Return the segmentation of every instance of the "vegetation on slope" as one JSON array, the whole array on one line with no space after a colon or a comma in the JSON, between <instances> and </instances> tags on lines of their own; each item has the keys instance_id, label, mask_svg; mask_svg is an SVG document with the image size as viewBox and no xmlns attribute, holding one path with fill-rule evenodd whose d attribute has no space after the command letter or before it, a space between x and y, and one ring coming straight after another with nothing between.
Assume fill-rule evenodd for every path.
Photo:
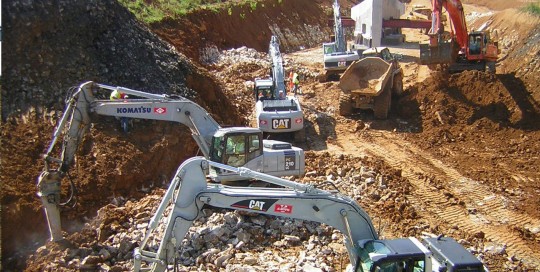
<instances>
[{"instance_id":1,"label":"vegetation on slope","mask_svg":"<svg viewBox=\"0 0 540 272\"><path fill-rule=\"evenodd\" d=\"M524 7L521 9L524 11L540 17L540 5L538 1L535 3L530 3L528 4Z\"/></svg>"},{"instance_id":2,"label":"vegetation on slope","mask_svg":"<svg viewBox=\"0 0 540 272\"><path fill-rule=\"evenodd\" d=\"M144 0L118 0L121 4L127 8L141 21L148 23L158 22L167 17L171 17L173 18L184 15L193 10L200 9L207 9L217 11L233 4L249 4L252 10L256 9L260 1L261 0L230 0L226 1L218 0L154 0L150 1ZM281 2L283 0L277 0L277 2Z\"/></svg>"}]
</instances>

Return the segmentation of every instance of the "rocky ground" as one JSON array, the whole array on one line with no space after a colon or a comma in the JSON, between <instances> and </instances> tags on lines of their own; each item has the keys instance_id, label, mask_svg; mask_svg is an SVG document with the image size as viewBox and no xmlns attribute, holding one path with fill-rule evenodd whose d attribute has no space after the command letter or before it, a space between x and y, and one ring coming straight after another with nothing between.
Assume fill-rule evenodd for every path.
<instances>
[{"instance_id":1,"label":"rocky ground","mask_svg":"<svg viewBox=\"0 0 540 272\"><path fill-rule=\"evenodd\" d=\"M280 23L281 18L298 18L286 11L299 9L275 7L245 15L252 24L257 24L253 18L263 16L276 19L258 28L270 29L260 38L249 36L204 35L211 43L181 37L194 37L184 30L175 35L174 26L220 33L225 31L209 28L226 19L224 15L195 14L188 18L151 26L152 30L194 61L188 60L135 21L125 10L109 1L95 2L108 8L98 9L66 0L60 7L75 6L103 19L98 31L83 15L68 15L67 9L12 3L7 8L12 16L6 16L5 37L15 40L13 53L2 58L14 68L3 70L2 113L2 268L7 271L62 271L85 270L125 271L132 268L132 251L138 244L177 166L197 151L185 128L165 123L140 121L130 135L122 135L107 117L96 120L79 153L72 175L79 191L77 205L62 212L66 241L60 244L46 243L47 231L40 204L35 196L35 180L42 167L40 155L45 150L60 113L64 89L87 79L144 90L182 92L202 105L222 124L251 124L252 96L248 87L254 78L266 75L269 65L265 52L270 33L281 33L285 51L285 70L293 69L302 75L301 100L305 113L308 141L298 145L306 150L306 175L297 182L322 185L324 181L331 180L342 193L355 199L372 218L384 238L442 234L453 237L482 260L491 271L540 271L540 216L538 212L540 187L540 138L538 117L540 113L538 20L505 6L503 1L485 1L484 7L466 6L467 10L489 11L492 16L475 16L472 25L488 20L501 31L502 56L496 76L476 71L449 75L417 65L414 44L392 49L405 55L402 64L405 70L406 94L394 100L389 120L375 120L371 112L360 112L346 119L336 113L339 90L336 82L318 83L321 62L318 48L302 50L320 42L316 35L295 35L290 23ZM207 208L203 217L189 230L179 262L180 271L341 271L348 262L341 234L329 226L309 222ZM306 25L318 23L328 4L320 0L318 8L301 13ZM69 27L61 28L62 23L72 20L89 27L85 37ZM30 20L40 8L50 13L37 13L51 24L34 26ZM27 26L31 35L15 35L15 26ZM127 46L119 41L135 38L140 40ZM74 43L54 50L66 38ZM412 31L406 37L421 38L417 32ZM123 18L131 28L111 18ZM242 25L232 19L230 24L238 28ZM278 1L264 1L267 6ZM305 44L292 42L307 39Z\"/></svg>"}]
</instances>

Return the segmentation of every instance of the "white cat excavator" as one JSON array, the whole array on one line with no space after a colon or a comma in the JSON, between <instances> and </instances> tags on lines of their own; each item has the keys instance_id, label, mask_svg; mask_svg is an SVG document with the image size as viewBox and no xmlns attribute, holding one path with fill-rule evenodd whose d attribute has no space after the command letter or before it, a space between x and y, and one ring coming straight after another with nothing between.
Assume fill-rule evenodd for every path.
<instances>
[{"instance_id":1,"label":"white cat excavator","mask_svg":"<svg viewBox=\"0 0 540 272\"><path fill-rule=\"evenodd\" d=\"M87 82L80 85L68 99L66 108L60 121L55 129L51 143L44 157L45 164L44 169L38 179L38 192L45 209L52 241L57 241L62 239L59 210L61 186L61 181L72 165L74 160L76 151L83 136L90 126L92 114L121 117L170 121L180 123L187 126L191 130L192 136L206 159L237 167L244 167L276 176L302 176L305 171L305 162L304 151L286 142L267 140L263 140L263 133L259 128L239 127L232 127L222 128L202 107L190 100L183 97L156 94L143 92L121 87L115 87L92 82ZM236 173L212 168L209 172L209 177L216 182L234 182L247 179ZM111 91L118 91L126 94L131 98L119 100L97 99L101 97L108 98ZM64 138L60 156L56 157L52 154L59 139L63 134Z\"/></svg>"},{"instance_id":2,"label":"white cat excavator","mask_svg":"<svg viewBox=\"0 0 540 272\"><path fill-rule=\"evenodd\" d=\"M255 100L255 113L257 125L264 133L274 134L281 133L293 133L295 142L305 142L306 135L304 124L303 111L298 98L291 90L287 90L285 83L285 74L283 66L283 61L279 47L279 43L276 36L272 36L269 46L269 57L272 63L271 70L271 77L267 78L256 78L253 91Z\"/></svg>"},{"instance_id":3,"label":"white cat excavator","mask_svg":"<svg viewBox=\"0 0 540 272\"><path fill-rule=\"evenodd\" d=\"M237 168L209 161L201 157L195 157L185 161L178 169L156 212L150 221L143 239L134 251L134 270L159 272L168 270L170 264L176 266L176 261L181 259L180 253L185 236L194 221L203 216L202 210L205 205L217 207L324 223L335 228L343 234L350 261L347 271L361 272L392 271L422 272L429 271L487 271L482 263L473 255L452 238L439 236L420 240L414 237L388 240L380 240L369 216L354 200L336 191L327 191L319 189L312 185L298 183L243 168ZM236 173L243 177L257 179L280 186L280 188L232 187L206 182L206 173L213 167ZM148 249L150 240L160 241L156 252Z\"/></svg>"},{"instance_id":4,"label":"white cat excavator","mask_svg":"<svg viewBox=\"0 0 540 272\"><path fill-rule=\"evenodd\" d=\"M335 0L333 4L334 41L327 43L323 43L323 61L325 74L321 76L320 81L326 81L332 77L340 74L344 71L355 61L359 60L360 56L356 50L352 51L347 51L347 43L342 26L340 8L339 2Z\"/></svg>"}]
</instances>

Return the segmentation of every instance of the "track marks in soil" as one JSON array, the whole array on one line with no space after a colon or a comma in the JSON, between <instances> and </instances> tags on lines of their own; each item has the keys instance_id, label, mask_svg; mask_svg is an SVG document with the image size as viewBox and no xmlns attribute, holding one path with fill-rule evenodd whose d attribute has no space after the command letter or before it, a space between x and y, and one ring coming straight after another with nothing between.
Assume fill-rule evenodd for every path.
<instances>
[{"instance_id":1,"label":"track marks in soil","mask_svg":"<svg viewBox=\"0 0 540 272\"><path fill-rule=\"evenodd\" d=\"M394 168L402 170L402 174L416 188L412 192L413 196L409 198L416 209L427 211L424 216L431 216L433 220L446 223L470 234L483 233L484 237L493 242L506 245L506 250L509 256L514 256L535 267L540 267L540 247L537 243L526 240L517 230L530 226L540 226L540 220L510 208L507 200L502 196L493 193L484 185L463 176L455 169L446 165L439 160L389 132L377 131L377 137L363 137L359 140L357 135L351 134L339 135L335 146L329 147L337 151L351 154L357 152L370 154L383 159ZM342 128L337 131L345 131L347 128ZM426 179L426 175L430 174L431 178Z\"/></svg>"}]
</instances>

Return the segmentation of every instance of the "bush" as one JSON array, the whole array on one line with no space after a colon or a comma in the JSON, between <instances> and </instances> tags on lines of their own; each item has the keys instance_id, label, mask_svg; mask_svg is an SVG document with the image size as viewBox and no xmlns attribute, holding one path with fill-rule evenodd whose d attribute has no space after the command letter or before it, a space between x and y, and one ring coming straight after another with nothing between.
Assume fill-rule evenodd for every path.
<instances>
[{"instance_id":1,"label":"bush","mask_svg":"<svg viewBox=\"0 0 540 272\"><path fill-rule=\"evenodd\" d=\"M540 6L537 1L537 3L530 3L526 6L521 9L526 12L540 17Z\"/></svg>"}]
</instances>

